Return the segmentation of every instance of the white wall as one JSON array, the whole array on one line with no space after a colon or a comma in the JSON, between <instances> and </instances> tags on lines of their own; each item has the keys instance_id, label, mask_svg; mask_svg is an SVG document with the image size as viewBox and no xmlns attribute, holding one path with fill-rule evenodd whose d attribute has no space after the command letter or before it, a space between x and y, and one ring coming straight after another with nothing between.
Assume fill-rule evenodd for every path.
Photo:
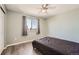
<instances>
[{"instance_id":1,"label":"white wall","mask_svg":"<svg viewBox=\"0 0 79 59\"><path fill-rule=\"evenodd\" d=\"M76 9L62 14L60 14L58 15L50 18L47 20L48 24L48 36L50 36L60 38L71 41L78 42L79 42L79 9Z\"/></svg>"},{"instance_id":2,"label":"white wall","mask_svg":"<svg viewBox=\"0 0 79 59\"><path fill-rule=\"evenodd\" d=\"M18 12L8 11L7 16L7 43L8 45L11 44L17 43L29 40L37 39L38 37L42 37L46 35L46 31L47 33L45 26L46 28L45 24L46 24L45 20L44 20L40 18L40 28L41 34L39 35L34 35L22 36L22 18L23 14L17 13Z\"/></svg>"},{"instance_id":3,"label":"white wall","mask_svg":"<svg viewBox=\"0 0 79 59\"><path fill-rule=\"evenodd\" d=\"M6 8L4 4L0 4L0 5L3 9L5 13L5 15L3 12L1 13L3 17L4 21L3 20L4 24L3 28L4 26L4 43L3 41L4 45L5 48L6 43L6 27L7 29L6 24L6 16L7 12Z\"/></svg>"},{"instance_id":4,"label":"white wall","mask_svg":"<svg viewBox=\"0 0 79 59\"><path fill-rule=\"evenodd\" d=\"M4 47L4 14L0 8L0 55Z\"/></svg>"}]
</instances>

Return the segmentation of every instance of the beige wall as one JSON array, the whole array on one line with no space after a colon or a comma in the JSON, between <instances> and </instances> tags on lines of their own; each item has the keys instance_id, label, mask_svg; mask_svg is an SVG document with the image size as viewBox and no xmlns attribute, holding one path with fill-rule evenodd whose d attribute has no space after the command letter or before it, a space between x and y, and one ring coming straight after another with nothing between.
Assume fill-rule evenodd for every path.
<instances>
[{"instance_id":1,"label":"beige wall","mask_svg":"<svg viewBox=\"0 0 79 59\"><path fill-rule=\"evenodd\" d=\"M6 45L6 28L7 30L6 23L7 20L6 19L6 14L5 13L4 20L4 48Z\"/></svg>"},{"instance_id":2,"label":"beige wall","mask_svg":"<svg viewBox=\"0 0 79 59\"><path fill-rule=\"evenodd\" d=\"M57 37L58 38L62 38L66 40L77 42L79 42L79 9L76 9L62 14L60 14L58 15L50 18L47 20L48 24L48 36Z\"/></svg>"},{"instance_id":3,"label":"beige wall","mask_svg":"<svg viewBox=\"0 0 79 59\"><path fill-rule=\"evenodd\" d=\"M46 30L46 25L45 27L46 21L41 18L40 19L40 26L41 34L39 35L34 35L22 36L22 18L23 14L17 13L18 12L8 11L7 16L7 35L6 33L7 37L7 42L8 46L10 44L12 44L25 41L29 40L33 40L39 38L37 37L41 37L45 36L47 31Z\"/></svg>"}]
</instances>

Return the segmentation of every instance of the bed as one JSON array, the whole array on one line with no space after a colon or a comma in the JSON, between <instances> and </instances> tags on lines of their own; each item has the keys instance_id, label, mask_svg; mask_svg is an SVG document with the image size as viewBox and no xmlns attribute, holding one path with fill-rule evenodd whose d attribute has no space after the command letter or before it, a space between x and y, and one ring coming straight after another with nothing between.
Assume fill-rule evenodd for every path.
<instances>
[{"instance_id":1,"label":"bed","mask_svg":"<svg viewBox=\"0 0 79 59\"><path fill-rule=\"evenodd\" d=\"M69 41L57 38L49 37L45 37L37 40L35 40L32 42L33 48L36 52L36 50L39 52L44 55L79 55L79 43Z\"/></svg>"}]
</instances>

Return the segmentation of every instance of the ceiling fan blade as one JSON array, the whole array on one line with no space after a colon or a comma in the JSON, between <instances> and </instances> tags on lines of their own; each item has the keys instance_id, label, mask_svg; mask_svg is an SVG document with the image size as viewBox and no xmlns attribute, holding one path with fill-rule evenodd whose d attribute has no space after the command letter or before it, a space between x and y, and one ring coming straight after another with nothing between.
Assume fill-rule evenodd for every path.
<instances>
[{"instance_id":1,"label":"ceiling fan blade","mask_svg":"<svg viewBox=\"0 0 79 59\"><path fill-rule=\"evenodd\" d=\"M48 6L48 4L42 4L42 8L47 8Z\"/></svg>"}]
</instances>

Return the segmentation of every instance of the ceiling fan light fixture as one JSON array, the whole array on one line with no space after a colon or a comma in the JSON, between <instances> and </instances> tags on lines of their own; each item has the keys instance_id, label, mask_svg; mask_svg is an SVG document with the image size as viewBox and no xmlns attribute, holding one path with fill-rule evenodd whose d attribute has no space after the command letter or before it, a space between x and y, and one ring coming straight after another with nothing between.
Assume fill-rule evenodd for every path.
<instances>
[{"instance_id":1,"label":"ceiling fan light fixture","mask_svg":"<svg viewBox=\"0 0 79 59\"><path fill-rule=\"evenodd\" d=\"M42 13L47 13L47 9L42 9Z\"/></svg>"}]
</instances>

